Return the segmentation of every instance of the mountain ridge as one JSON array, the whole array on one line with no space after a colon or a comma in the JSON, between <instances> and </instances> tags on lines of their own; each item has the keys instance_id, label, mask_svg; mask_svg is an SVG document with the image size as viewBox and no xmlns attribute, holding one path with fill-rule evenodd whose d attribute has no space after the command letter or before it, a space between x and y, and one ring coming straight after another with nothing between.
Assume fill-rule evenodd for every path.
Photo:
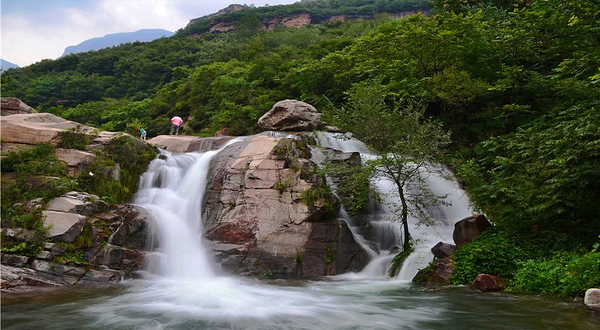
<instances>
[{"instance_id":1,"label":"mountain ridge","mask_svg":"<svg viewBox=\"0 0 600 330\"><path fill-rule=\"evenodd\" d=\"M131 32L125 32L110 34L100 37L92 38L84 41L76 45L66 47L61 57L71 54L84 52L116 46L121 44L139 41L144 42L152 41L159 38L172 36L175 33L162 29L143 29Z\"/></svg>"}]
</instances>

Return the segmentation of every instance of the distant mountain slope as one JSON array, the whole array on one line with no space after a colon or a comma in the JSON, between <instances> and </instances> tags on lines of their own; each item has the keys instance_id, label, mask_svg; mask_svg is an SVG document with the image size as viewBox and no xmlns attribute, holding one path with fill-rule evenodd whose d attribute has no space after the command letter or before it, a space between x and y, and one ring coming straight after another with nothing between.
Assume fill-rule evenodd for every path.
<instances>
[{"instance_id":1,"label":"distant mountain slope","mask_svg":"<svg viewBox=\"0 0 600 330\"><path fill-rule=\"evenodd\" d=\"M115 46L126 43L138 41L145 42L151 41L163 37L170 37L175 33L161 29L143 29L134 32L130 32L110 34L101 37L89 39L77 45L67 47L62 55L63 56L70 54L90 51Z\"/></svg>"},{"instance_id":2,"label":"distant mountain slope","mask_svg":"<svg viewBox=\"0 0 600 330\"><path fill-rule=\"evenodd\" d=\"M15 64L10 62L3 59L0 59L0 70L7 70L13 68L19 68L19 66Z\"/></svg>"},{"instance_id":3,"label":"distant mountain slope","mask_svg":"<svg viewBox=\"0 0 600 330\"><path fill-rule=\"evenodd\" d=\"M317 24L332 20L361 20L374 18L377 14L386 13L394 17L402 17L418 12L426 12L430 6L430 0L304 0L288 5L279 5L256 7L244 5L231 5L214 14L192 19L187 26L177 31L177 35L186 36L200 35L207 32L216 33L230 32L235 31L235 23L245 18L246 22L241 24L256 24L256 21L252 22L252 18L258 19L258 28L271 30L278 25L299 27L311 24Z\"/></svg>"}]
</instances>

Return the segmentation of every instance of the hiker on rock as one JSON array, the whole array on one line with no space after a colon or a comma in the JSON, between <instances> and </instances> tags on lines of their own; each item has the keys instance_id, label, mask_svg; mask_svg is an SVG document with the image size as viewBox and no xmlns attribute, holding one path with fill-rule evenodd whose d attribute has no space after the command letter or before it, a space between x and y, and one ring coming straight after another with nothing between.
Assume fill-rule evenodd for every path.
<instances>
[{"instance_id":1,"label":"hiker on rock","mask_svg":"<svg viewBox=\"0 0 600 330\"><path fill-rule=\"evenodd\" d=\"M171 120L172 125L171 128L170 135L173 135L174 131L176 136L177 134L178 136L179 129L183 122L183 119L178 116L174 116Z\"/></svg>"}]
</instances>

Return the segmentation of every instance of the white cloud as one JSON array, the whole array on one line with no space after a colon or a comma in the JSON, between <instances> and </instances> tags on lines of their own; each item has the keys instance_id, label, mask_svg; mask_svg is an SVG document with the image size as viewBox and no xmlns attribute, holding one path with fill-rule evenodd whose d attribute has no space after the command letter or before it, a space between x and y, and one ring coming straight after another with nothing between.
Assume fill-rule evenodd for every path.
<instances>
[{"instance_id":1,"label":"white cloud","mask_svg":"<svg viewBox=\"0 0 600 330\"><path fill-rule=\"evenodd\" d=\"M186 26L190 19L213 13L236 1L218 0L207 1L193 0L103 0L101 1L91 1L87 7L65 7L55 8L48 12L36 13L34 8L25 16L21 14L2 15L2 58L22 66L30 64L46 58L56 58L61 55L67 46L74 45L91 38L103 36L107 34L121 32L129 32L141 29L161 28L173 31ZM278 1L255 1L250 3L261 6L267 3L272 5L279 4L293 3L295 0L280 0Z\"/></svg>"}]
</instances>

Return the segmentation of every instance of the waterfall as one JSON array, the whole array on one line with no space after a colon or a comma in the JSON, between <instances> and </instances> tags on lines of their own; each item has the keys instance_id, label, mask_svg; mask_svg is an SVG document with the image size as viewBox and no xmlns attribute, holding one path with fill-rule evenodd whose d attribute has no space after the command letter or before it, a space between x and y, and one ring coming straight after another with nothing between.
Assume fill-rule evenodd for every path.
<instances>
[{"instance_id":1,"label":"waterfall","mask_svg":"<svg viewBox=\"0 0 600 330\"><path fill-rule=\"evenodd\" d=\"M147 269L152 274L181 279L191 279L213 277L216 271L215 266L203 245L202 224L202 202L206 188L208 171L210 162L221 149L202 153L173 154L163 151L161 156L151 162L147 171L140 180L140 188L134 199L134 204L140 205L149 212L151 235L157 241L159 249L148 256L147 261ZM230 141L227 145L231 144L235 141Z\"/></svg>"},{"instance_id":2,"label":"waterfall","mask_svg":"<svg viewBox=\"0 0 600 330\"><path fill-rule=\"evenodd\" d=\"M428 219L420 218L412 214L408 216L409 230L414 241L414 251L405 261L397 277L398 281L411 281L419 269L428 265L434 259L430 249L440 241L452 244L452 235L454 223L473 213L465 192L460 189L456 180L448 170L443 168L437 168L436 171L423 170L419 173L426 183L421 189L426 189L434 196L446 196L442 204L428 207L425 211ZM381 196L381 203L372 203L366 218L372 229L373 233L369 237L377 247L378 252L369 246L367 240L343 209L339 215L346 221L351 228L357 242L369 253L371 260L367 266L358 274L343 275L342 278L369 278L386 276L388 267L395 254L393 250L401 245L401 226L397 220L396 210L400 202L396 186L390 179L383 177L377 177L372 179L372 183ZM359 152L362 160L376 158L361 141L353 139L347 139L339 134L319 133L318 138L319 144L323 147L338 150L344 152ZM318 155L317 160L323 161L324 156Z\"/></svg>"}]
</instances>

